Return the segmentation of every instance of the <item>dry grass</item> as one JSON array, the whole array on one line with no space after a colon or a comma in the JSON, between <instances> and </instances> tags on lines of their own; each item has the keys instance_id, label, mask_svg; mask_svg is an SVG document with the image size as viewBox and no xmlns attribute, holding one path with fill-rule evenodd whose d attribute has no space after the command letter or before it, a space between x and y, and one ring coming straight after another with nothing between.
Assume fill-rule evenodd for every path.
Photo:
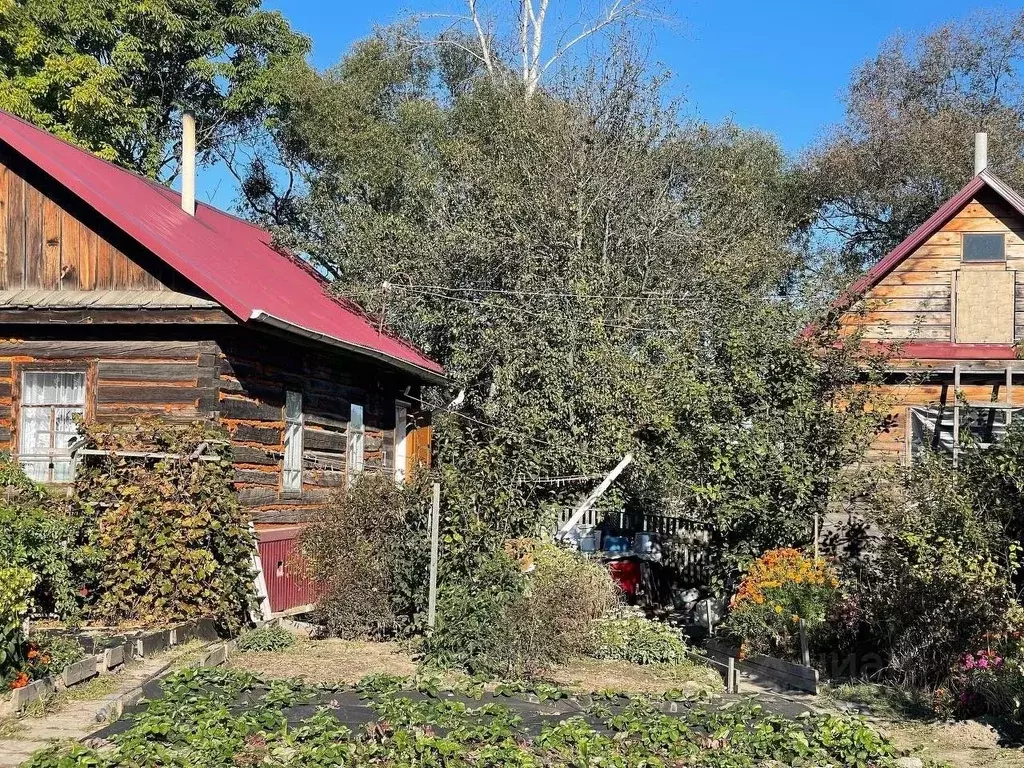
<instances>
[{"instance_id":1,"label":"dry grass","mask_svg":"<svg viewBox=\"0 0 1024 768\"><path fill-rule=\"evenodd\" d=\"M247 652L230 655L228 663L230 667L248 670L268 678L300 678L309 683L355 683L367 675L379 673L407 676L415 674L417 667L410 654L395 643L377 643L348 641L333 639L315 640L299 639L295 646L279 652Z\"/></svg>"},{"instance_id":2,"label":"dry grass","mask_svg":"<svg viewBox=\"0 0 1024 768\"><path fill-rule=\"evenodd\" d=\"M879 723L879 727L901 749L909 750L926 761L952 765L958 768L1024 768L1024 754L1021 749L1000 746L998 734L992 727L977 721L957 721L959 722Z\"/></svg>"},{"instance_id":3,"label":"dry grass","mask_svg":"<svg viewBox=\"0 0 1024 768\"><path fill-rule=\"evenodd\" d=\"M693 691L719 691L723 688L721 678L713 669L697 664L675 664L638 665L630 662L579 658L557 668L545 676L552 682L579 693L610 691L633 694L652 694L657 695L674 690Z\"/></svg>"}]
</instances>

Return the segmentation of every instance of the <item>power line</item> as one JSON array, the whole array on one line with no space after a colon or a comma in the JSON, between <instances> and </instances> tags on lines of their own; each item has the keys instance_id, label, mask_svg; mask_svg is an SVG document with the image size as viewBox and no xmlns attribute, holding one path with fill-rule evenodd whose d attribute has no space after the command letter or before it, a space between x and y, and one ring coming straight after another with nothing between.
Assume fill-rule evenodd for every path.
<instances>
[{"instance_id":1,"label":"power line","mask_svg":"<svg viewBox=\"0 0 1024 768\"><path fill-rule=\"evenodd\" d=\"M425 290L430 291L441 291L463 293L479 293L518 296L607 300L660 301L694 301L697 299L688 293L678 294L660 294L652 292L637 294L594 294L575 292L514 290L466 286L453 286L388 283L389 288L407 289L415 291Z\"/></svg>"}]
</instances>

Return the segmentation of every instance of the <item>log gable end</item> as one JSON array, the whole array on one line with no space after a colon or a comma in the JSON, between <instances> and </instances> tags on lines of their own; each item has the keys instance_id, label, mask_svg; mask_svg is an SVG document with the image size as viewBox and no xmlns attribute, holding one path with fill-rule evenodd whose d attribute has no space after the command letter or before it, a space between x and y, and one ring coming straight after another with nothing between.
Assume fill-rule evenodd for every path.
<instances>
[{"instance_id":1,"label":"log gable end","mask_svg":"<svg viewBox=\"0 0 1024 768\"><path fill-rule=\"evenodd\" d=\"M841 323L850 331L861 329L865 340L967 344L1011 344L1024 337L1024 217L991 189L983 187L962 208L867 291L859 301L844 314ZM1001 236L1003 258L972 260L964 257L965 238L981 234ZM986 246L1000 244L997 236L987 242Z\"/></svg>"},{"instance_id":2,"label":"log gable end","mask_svg":"<svg viewBox=\"0 0 1024 768\"><path fill-rule=\"evenodd\" d=\"M203 300L207 297L52 179L15 153L0 145L0 290L7 297L26 290L78 292L128 291L133 292L175 291Z\"/></svg>"}]
</instances>

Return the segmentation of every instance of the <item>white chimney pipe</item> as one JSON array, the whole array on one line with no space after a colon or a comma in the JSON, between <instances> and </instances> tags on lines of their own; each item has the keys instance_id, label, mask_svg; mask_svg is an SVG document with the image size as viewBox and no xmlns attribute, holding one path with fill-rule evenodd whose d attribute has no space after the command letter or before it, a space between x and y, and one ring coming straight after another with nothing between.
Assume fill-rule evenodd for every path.
<instances>
[{"instance_id":1,"label":"white chimney pipe","mask_svg":"<svg viewBox=\"0 0 1024 768\"><path fill-rule=\"evenodd\" d=\"M988 148L987 133L983 132L978 132L975 135L974 174L977 175L987 168L988 162L987 152Z\"/></svg>"},{"instance_id":2,"label":"white chimney pipe","mask_svg":"<svg viewBox=\"0 0 1024 768\"><path fill-rule=\"evenodd\" d=\"M191 216L195 216L196 154L195 121L191 114L183 113L182 118L182 146L181 169L181 209Z\"/></svg>"}]
</instances>

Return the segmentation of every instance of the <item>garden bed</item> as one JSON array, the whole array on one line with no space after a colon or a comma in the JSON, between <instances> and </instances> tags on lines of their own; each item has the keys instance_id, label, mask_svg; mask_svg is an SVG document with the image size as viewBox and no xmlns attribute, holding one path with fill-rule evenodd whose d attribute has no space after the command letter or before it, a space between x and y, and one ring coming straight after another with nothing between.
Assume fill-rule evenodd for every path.
<instances>
[{"instance_id":1,"label":"garden bed","mask_svg":"<svg viewBox=\"0 0 1024 768\"><path fill-rule=\"evenodd\" d=\"M73 638L81 644L87 655L83 658L67 665L57 674L41 678L10 691L5 700L0 703L0 715L17 715L34 702L52 695L59 691L89 682L98 676L114 672L136 658L145 658L193 640L212 642L218 637L212 620L200 620L180 624L170 628L113 634L104 629L79 629L67 631L57 628L44 628L37 633L42 638L56 635Z\"/></svg>"},{"instance_id":2,"label":"garden bed","mask_svg":"<svg viewBox=\"0 0 1024 768\"><path fill-rule=\"evenodd\" d=\"M196 764L212 768L258 764L287 755L289 765L355 764L534 765L636 764L660 761L670 764L717 766L776 761L780 764L869 764L885 768L897 765L895 748L861 720L853 717L773 712L749 700L608 695L576 698L552 686L502 686L488 693L478 684L440 691L434 680L414 681L388 676L374 676L355 686L313 686L281 680L263 680L242 670L189 668L163 681L160 697L96 734L89 749L76 748L75 762L61 763L60 750L33 759L32 768L49 768L59 765L88 765L103 768L133 764Z\"/></svg>"}]
</instances>

